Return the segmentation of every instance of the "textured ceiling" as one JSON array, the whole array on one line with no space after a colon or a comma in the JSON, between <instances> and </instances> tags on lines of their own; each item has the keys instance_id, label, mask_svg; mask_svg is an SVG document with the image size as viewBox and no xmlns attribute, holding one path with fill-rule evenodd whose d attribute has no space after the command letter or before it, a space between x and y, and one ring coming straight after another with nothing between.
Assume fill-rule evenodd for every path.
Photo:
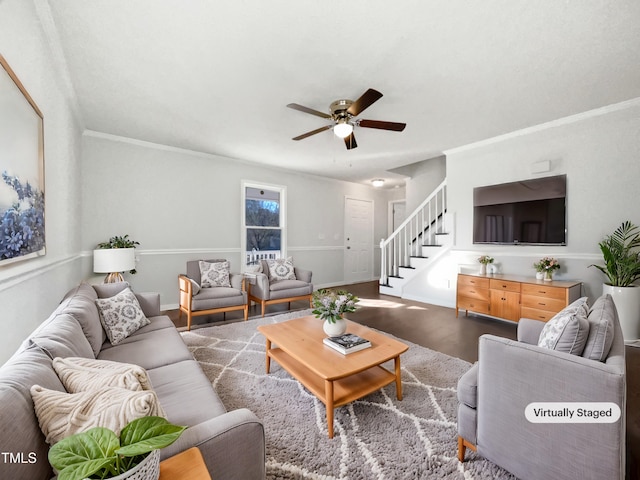
<instances>
[{"instance_id":1,"label":"textured ceiling","mask_svg":"<svg viewBox=\"0 0 640 480\"><path fill-rule=\"evenodd\" d=\"M308 0L244 0L228 1L198 0L47 0L82 119L89 130L359 182L382 176L397 184L402 177L387 170L441 155L442 151L640 96L640 1L493 0L480 2L411 0L401 2L353 0L347 2ZM347 152L342 141L327 131L295 143L290 138L327 124L324 119L285 108L292 101L325 112L333 100L358 98L368 87L377 89L385 95L359 117L408 123L403 133L356 127L357 148Z\"/></svg>"}]
</instances>

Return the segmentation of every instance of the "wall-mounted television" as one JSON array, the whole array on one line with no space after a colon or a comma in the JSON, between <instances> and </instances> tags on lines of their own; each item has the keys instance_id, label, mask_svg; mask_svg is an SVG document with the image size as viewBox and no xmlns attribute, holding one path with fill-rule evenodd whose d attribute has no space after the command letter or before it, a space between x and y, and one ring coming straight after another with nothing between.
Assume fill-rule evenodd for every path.
<instances>
[{"instance_id":1,"label":"wall-mounted television","mask_svg":"<svg viewBox=\"0 0 640 480\"><path fill-rule=\"evenodd\" d=\"M545 245L566 245L567 238L566 219L566 175L560 175L474 188L473 221L473 243L478 244Z\"/></svg>"}]
</instances>

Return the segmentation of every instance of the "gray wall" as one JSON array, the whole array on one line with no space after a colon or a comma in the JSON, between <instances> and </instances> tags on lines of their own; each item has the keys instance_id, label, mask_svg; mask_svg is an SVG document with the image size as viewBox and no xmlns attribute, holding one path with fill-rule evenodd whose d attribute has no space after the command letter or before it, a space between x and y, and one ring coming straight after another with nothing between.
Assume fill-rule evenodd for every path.
<instances>
[{"instance_id":1,"label":"gray wall","mask_svg":"<svg viewBox=\"0 0 640 480\"><path fill-rule=\"evenodd\" d=\"M562 267L555 278L584 281L583 293L593 299L602 293L603 274L588 265L603 262L597 243L627 219L640 226L640 212L638 208L640 173L640 100L634 101L581 115L460 149L446 152L449 210L453 216L455 244L452 251L437 268L438 275L421 275L406 292L408 297L450 306L455 305L455 278L460 265L477 266L477 257L485 253L493 256L501 273L534 276L532 264L545 255L559 258ZM473 187L560 174L567 174L568 246L516 246L476 245L472 243ZM551 166L549 172L531 174L533 165L548 160Z\"/></svg>"},{"instance_id":2,"label":"gray wall","mask_svg":"<svg viewBox=\"0 0 640 480\"><path fill-rule=\"evenodd\" d=\"M348 196L374 201L374 236L371 240L374 253L374 279L379 271L379 240L387 235L387 204L394 192L363 185L262 167L214 155L209 155L90 132L86 132L83 138L83 217L82 242L87 254L98 243L114 235L128 235L142 244L138 249L138 274L126 276L137 290L157 291L161 293L161 303L166 307L176 307L178 300L177 275L185 271L185 262L190 259L207 258L229 258L234 270L239 271L241 258L240 246L241 180L285 186L287 190L287 254L293 257L295 264L313 271L313 283L318 286L338 285L344 282L343 262L344 246L344 198ZM86 274L91 275L89 261Z\"/></svg>"},{"instance_id":3,"label":"gray wall","mask_svg":"<svg viewBox=\"0 0 640 480\"><path fill-rule=\"evenodd\" d=\"M49 51L49 42L42 28L33 2L20 0L5 0L0 3L0 51L44 115L46 256L0 267L0 364L9 358L24 339L51 313L67 289L82 278L80 250L80 188L81 130L67 99L68 93L64 80L58 76L54 52ZM46 10L39 15L46 15Z\"/></svg>"}]
</instances>

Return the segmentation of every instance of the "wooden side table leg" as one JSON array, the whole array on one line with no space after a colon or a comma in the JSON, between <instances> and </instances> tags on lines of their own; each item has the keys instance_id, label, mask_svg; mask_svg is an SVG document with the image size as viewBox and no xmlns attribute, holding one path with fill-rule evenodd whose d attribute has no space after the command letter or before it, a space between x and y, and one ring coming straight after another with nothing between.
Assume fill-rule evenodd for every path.
<instances>
[{"instance_id":1,"label":"wooden side table leg","mask_svg":"<svg viewBox=\"0 0 640 480\"><path fill-rule=\"evenodd\" d=\"M394 360L395 369L396 383L396 388L397 398L398 400L402 400L403 396L402 392L401 373L400 356L398 355Z\"/></svg>"},{"instance_id":2,"label":"wooden side table leg","mask_svg":"<svg viewBox=\"0 0 640 480\"><path fill-rule=\"evenodd\" d=\"M269 374L270 372L270 357L269 352L271 348L271 342L268 338L266 341L266 373Z\"/></svg>"},{"instance_id":3,"label":"wooden side table leg","mask_svg":"<svg viewBox=\"0 0 640 480\"><path fill-rule=\"evenodd\" d=\"M327 416L328 434L329 438L333 438L334 434L333 422L334 418L334 394L333 381L325 380L326 418Z\"/></svg>"}]
</instances>

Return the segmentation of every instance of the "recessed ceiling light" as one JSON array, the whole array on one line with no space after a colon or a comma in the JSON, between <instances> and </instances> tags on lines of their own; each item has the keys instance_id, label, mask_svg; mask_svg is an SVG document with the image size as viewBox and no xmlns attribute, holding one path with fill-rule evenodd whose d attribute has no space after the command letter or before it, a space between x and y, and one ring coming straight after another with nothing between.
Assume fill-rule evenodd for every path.
<instances>
[{"instance_id":1,"label":"recessed ceiling light","mask_svg":"<svg viewBox=\"0 0 640 480\"><path fill-rule=\"evenodd\" d=\"M374 187L381 187L383 186L385 182L384 179L375 179L371 181L371 182Z\"/></svg>"}]
</instances>

